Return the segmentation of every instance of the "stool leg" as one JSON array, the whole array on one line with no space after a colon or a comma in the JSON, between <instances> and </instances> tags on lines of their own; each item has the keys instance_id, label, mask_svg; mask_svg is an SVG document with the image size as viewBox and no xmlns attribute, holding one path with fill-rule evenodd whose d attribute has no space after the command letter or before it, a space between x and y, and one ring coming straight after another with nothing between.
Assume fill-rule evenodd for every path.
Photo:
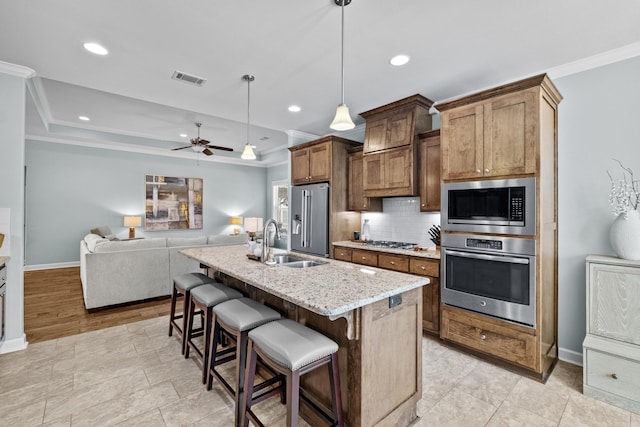
<instances>
[{"instance_id":1,"label":"stool leg","mask_svg":"<svg viewBox=\"0 0 640 427\"><path fill-rule=\"evenodd\" d=\"M189 358L189 354L190 350L189 343L192 332L193 326L193 320L195 309L195 305L191 298L187 298L185 292L185 302L189 301L188 302L188 307L187 312L183 315L186 320L185 330L183 328L183 338L184 348L183 353L185 359Z\"/></svg>"},{"instance_id":2,"label":"stool leg","mask_svg":"<svg viewBox=\"0 0 640 427\"><path fill-rule=\"evenodd\" d=\"M298 371L297 371L287 373L286 378L286 386L287 402L286 406L287 410L287 427L298 427L299 399L300 376Z\"/></svg>"},{"instance_id":3,"label":"stool leg","mask_svg":"<svg viewBox=\"0 0 640 427\"><path fill-rule=\"evenodd\" d=\"M177 302L178 293L174 283L171 301L170 318L169 331L168 335L172 337L173 331L173 323L175 318L176 300Z\"/></svg>"},{"instance_id":4,"label":"stool leg","mask_svg":"<svg viewBox=\"0 0 640 427\"><path fill-rule=\"evenodd\" d=\"M332 396L332 408L338 427L344 426L342 407L341 388L340 381L338 357L338 353L337 352L331 355L331 360L329 364L330 384Z\"/></svg>"},{"instance_id":5,"label":"stool leg","mask_svg":"<svg viewBox=\"0 0 640 427\"><path fill-rule=\"evenodd\" d=\"M244 400L245 388L245 368L247 356L247 351L248 331L242 331L237 338L236 347L237 351L236 364L236 373L237 377L235 401L235 425L239 427L241 419L241 406Z\"/></svg>"},{"instance_id":6,"label":"stool leg","mask_svg":"<svg viewBox=\"0 0 640 427\"><path fill-rule=\"evenodd\" d=\"M190 336L191 332L193 328L193 313L189 313L191 300L190 295L190 290L185 290L183 298L184 298L183 305L183 318L182 316L183 326L182 330L183 334L182 347L181 351L183 356L187 350L187 342ZM187 329L187 325L188 321L190 324L190 330L189 334L184 334ZM184 358L188 358L187 354ZM190 319L188 315L192 316ZM195 309L192 310L195 311Z\"/></svg>"},{"instance_id":7,"label":"stool leg","mask_svg":"<svg viewBox=\"0 0 640 427\"><path fill-rule=\"evenodd\" d=\"M206 384L208 375L207 374L209 370L209 350L211 339L212 320L213 314L213 307L207 307L206 309L204 323L204 347L202 351L202 355L203 359L202 364L202 383Z\"/></svg>"},{"instance_id":8,"label":"stool leg","mask_svg":"<svg viewBox=\"0 0 640 427\"><path fill-rule=\"evenodd\" d=\"M245 370L244 396L242 405L241 416L241 425L244 427L248 427L249 423L249 414L252 405L253 387L255 379L255 375L257 355L253 347L253 342L249 339L247 348L248 359Z\"/></svg>"},{"instance_id":9,"label":"stool leg","mask_svg":"<svg viewBox=\"0 0 640 427\"><path fill-rule=\"evenodd\" d=\"M211 391L214 377L211 371L214 367L217 357L217 349L220 344L220 339L221 329L219 324L214 317L213 323L213 327L211 343L209 351L209 364L207 374L207 378L206 389Z\"/></svg>"}]
</instances>

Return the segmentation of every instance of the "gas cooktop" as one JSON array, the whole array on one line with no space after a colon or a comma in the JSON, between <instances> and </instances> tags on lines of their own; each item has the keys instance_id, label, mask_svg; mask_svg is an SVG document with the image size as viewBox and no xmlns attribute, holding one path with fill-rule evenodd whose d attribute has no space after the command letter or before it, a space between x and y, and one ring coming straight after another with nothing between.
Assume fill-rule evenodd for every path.
<instances>
[{"instance_id":1,"label":"gas cooktop","mask_svg":"<svg viewBox=\"0 0 640 427\"><path fill-rule=\"evenodd\" d=\"M414 249L418 245L415 243L402 242L388 241L368 241L363 243L364 246L368 246L384 248L403 249L409 250Z\"/></svg>"}]
</instances>

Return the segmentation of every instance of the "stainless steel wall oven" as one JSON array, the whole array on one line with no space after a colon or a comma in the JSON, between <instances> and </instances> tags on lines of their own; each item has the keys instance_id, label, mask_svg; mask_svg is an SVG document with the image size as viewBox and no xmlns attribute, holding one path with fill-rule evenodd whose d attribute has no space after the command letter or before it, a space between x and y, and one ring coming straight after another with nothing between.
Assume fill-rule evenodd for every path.
<instances>
[{"instance_id":1,"label":"stainless steel wall oven","mask_svg":"<svg viewBox=\"0 0 640 427\"><path fill-rule=\"evenodd\" d=\"M442 239L442 272L441 293L442 303L511 321L531 327L535 327L536 309L536 247L534 239L475 235L451 234L443 234Z\"/></svg>"}]
</instances>

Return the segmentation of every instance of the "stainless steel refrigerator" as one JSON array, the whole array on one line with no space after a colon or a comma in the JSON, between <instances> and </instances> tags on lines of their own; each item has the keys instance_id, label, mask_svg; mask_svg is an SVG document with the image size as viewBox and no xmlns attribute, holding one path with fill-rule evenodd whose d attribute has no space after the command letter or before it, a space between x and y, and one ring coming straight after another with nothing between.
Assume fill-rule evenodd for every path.
<instances>
[{"instance_id":1,"label":"stainless steel refrigerator","mask_svg":"<svg viewBox=\"0 0 640 427\"><path fill-rule=\"evenodd\" d=\"M329 257L329 185L326 183L292 186L291 205L290 203L291 217L290 231L291 237L291 250L319 256Z\"/></svg>"}]
</instances>

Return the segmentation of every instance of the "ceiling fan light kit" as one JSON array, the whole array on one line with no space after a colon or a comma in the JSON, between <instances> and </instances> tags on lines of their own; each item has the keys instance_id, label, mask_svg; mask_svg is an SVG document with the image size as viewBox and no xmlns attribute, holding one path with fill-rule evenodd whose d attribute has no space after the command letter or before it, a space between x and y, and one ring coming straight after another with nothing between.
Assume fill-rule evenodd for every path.
<instances>
[{"instance_id":1,"label":"ceiling fan light kit","mask_svg":"<svg viewBox=\"0 0 640 427\"><path fill-rule=\"evenodd\" d=\"M195 152L205 154L206 156L210 156L214 154L210 149L214 149L224 151L234 151L232 148L220 146L214 146L210 145L210 142L204 139L200 138L200 128L203 123L195 122L197 129L197 137L190 140L191 145L181 147L172 149L174 151L190 148Z\"/></svg>"},{"instance_id":2,"label":"ceiling fan light kit","mask_svg":"<svg viewBox=\"0 0 640 427\"><path fill-rule=\"evenodd\" d=\"M330 128L339 131L343 131L353 129L355 126L350 116L348 108L344 101L344 6L349 5L352 0L334 0L336 4L341 7L341 14L342 18L341 29L342 33L341 34L341 104L338 105L334 119L330 125Z\"/></svg>"},{"instance_id":3,"label":"ceiling fan light kit","mask_svg":"<svg viewBox=\"0 0 640 427\"><path fill-rule=\"evenodd\" d=\"M257 159L254 150L253 152L253 147L250 143L250 83L256 79L253 75L247 74L242 77L247 83L247 94L248 92L247 101L247 139L241 158L245 160L252 160Z\"/></svg>"}]
</instances>

